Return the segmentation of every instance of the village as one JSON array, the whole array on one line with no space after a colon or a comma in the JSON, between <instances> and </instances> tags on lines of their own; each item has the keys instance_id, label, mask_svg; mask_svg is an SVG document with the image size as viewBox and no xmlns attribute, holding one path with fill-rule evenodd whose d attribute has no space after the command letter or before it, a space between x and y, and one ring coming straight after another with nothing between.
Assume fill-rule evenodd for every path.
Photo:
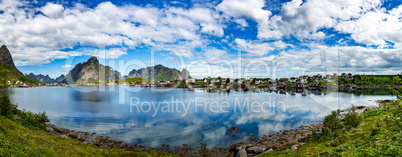
<instances>
[{"instance_id":1,"label":"village","mask_svg":"<svg viewBox=\"0 0 402 157\"><path fill-rule=\"evenodd\" d=\"M288 88L289 89L303 89L318 90L330 88L339 88L337 87L352 89L356 88L356 85L352 83L348 83L345 85L339 84L338 79L346 80L353 80L353 77L351 73L347 74L343 73L339 76L335 73L331 75L330 74L324 75L319 74L312 76L304 75L304 76L284 78L277 79L265 78L232 78L218 77L216 78L210 77L199 79L192 78L190 79L179 81L159 81L155 83L149 82L127 82L123 83L131 86L142 87L166 87L187 88L191 89L196 88L203 88L209 92L229 92L234 90L255 91L265 90L286 92Z\"/></svg>"}]
</instances>

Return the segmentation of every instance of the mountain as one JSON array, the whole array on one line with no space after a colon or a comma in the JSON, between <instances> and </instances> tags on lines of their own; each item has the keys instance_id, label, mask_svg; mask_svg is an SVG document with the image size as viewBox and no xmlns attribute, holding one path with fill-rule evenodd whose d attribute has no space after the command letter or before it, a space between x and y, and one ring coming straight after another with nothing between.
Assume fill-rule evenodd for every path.
<instances>
[{"instance_id":1,"label":"mountain","mask_svg":"<svg viewBox=\"0 0 402 157\"><path fill-rule=\"evenodd\" d=\"M138 70L132 70L127 77L127 78L138 77L142 77L151 80L155 79L155 81L170 81L187 79L191 78L190 74L188 73L190 72L185 69L184 69L181 71L178 70L173 68L169 68L159 64L158 65L140 69ZM154 73L152 72L153 70L154 72Z\"/></svg>"},{"instance_id":2,"label":"mountain","mask_svg":"<svg viewBox=\"0 0 402 157\"><path fill-rule=\"evenodd\" d=\"M32 73L31 73L27 75L25 75L29 78L35 79L42 83L58 83L62 81L65 77L63 74L57 78L56 79L50 78L47 74L46 76L42 74L36 75Z\"/></svg>"},{"instance_id":3,"label":"mountain","mask_svg":"<svg viewBox=\"0 0 402 157\"><path fill-rule=\"evenodd\" d=\"M37 75L36 75L32 73L31 73L27 75L25 75L29 78L35 79L42 83L58 83L53 79L48 76L50 75L46 75L46 76L41 74Z\"/></svg>"},{"instance_id":4,"label":"mountain","mask_svg":"<svg viewBox=\"0 0 402 157\"><path fill-rule=\"evenodd\" d=\"M65 79L63 79L62 83L74 84L77 83L81 84L88 83L92 83L103 80L118 80L121 78L121 74L119 72L115 71L110 67L99 64L99 60L95 57L91 57L87 62L77 64L66 76Z\"/></svg>"},{"instance_id":5,"label":"mountain","mask_svg":"<svg viewBox=\"0 0 402 157\"><path fill-rule=\"evenodd\" d=\"M54 80L58 83L64 80L65 79L65 75L63 74L61 75Z\"/></svg>"},{"instance_id":6,"label":"mountain","mask_svg":"<svg viewBox=\"0 0 402 157\"><path fill-rule=\"evenodd\" d=\"M10 80L10 83L16 83L17 81L25 83L36 83L39 82L34 79L31 79L27 77L23 74L16 68L12 58L11 54L5 45L4 45L0 47L0 85L6 85Z\"/></svg>"}]
</instances>

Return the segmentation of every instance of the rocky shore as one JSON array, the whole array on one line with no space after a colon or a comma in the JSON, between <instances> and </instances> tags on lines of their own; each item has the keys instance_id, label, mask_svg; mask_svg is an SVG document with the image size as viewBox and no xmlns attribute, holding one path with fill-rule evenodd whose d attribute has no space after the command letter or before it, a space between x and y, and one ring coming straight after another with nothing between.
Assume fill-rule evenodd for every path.
<instances>
[{"instance_id":1,"label":"rocky shore","mask_svg":"<svg viewBox=\"0 0 402 157\"><path fill-rule=\"evenodd\" d=\"M278 149L290 148L293 150L297 150L304 144L317 135L323 132L325 128L321 122L309 125L303 125L295 129L284 130L271 134L261 136L249 141L237 143L230 146L210 149L206 152L205 148L199 147L190 147L186 145L171 147L168 145L163 145L159 148L150 147L139 145L131 145L121 141L115 141L106 136L99 136L94 133L90 133L60 128L52 124L48 124L47 130L55 135L57 135L78 140L86 144L91 144L106 149L119 148L131 151L141 152L153 150L156 151L163 151L182 156L203 156L203 154L207 153L212 156L225 156L229 155L239 157L244 157L257 156L262 153L272 151ZM356 106L357 112L362 113L363 111L374 107L364 106ZM345 115L349 109L341 110L341 115ZM377 103L389 102L391 100L385 100L383 101L377 101ZM228 129L229 133L230 129Z\"/></svg>"}]
</instances>

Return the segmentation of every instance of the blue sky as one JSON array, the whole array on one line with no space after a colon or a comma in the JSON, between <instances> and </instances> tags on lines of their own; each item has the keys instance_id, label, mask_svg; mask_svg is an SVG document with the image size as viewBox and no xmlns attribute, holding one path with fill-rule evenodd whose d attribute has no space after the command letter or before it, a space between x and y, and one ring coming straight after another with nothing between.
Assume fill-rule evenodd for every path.
<instances>
[{"instance_id":1,"label":"blue sky","mask_svg":"<svg viewBox=\"0 0 402 157\"><path fill-rule=\"evenodd\" d=\"M200 78L209 76L238 77L269 77L274 78L318 74L348 72L370 74L394 74L402 72L402 52L402 2L395 0L334 0L304 0L274 1L254 0L188 1L147 1L117 0L107 1L97 0L93 1L85 0L69 1L63 0L44 1L0 0L0 44L8 45L17 66L24 73L47 74L53 77L65 74L77 63L86 61L92 56L97 56L101 63L112 67L124 75L133 69L159 64L179 69L187 68L191 75Z\"/></svg>"}]
</instances>

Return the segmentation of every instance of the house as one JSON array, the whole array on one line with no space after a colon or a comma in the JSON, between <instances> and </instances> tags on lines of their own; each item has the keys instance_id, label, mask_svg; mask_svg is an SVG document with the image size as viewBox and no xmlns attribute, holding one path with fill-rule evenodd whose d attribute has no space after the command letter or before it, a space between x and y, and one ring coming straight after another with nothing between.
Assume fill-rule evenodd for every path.
<instances>
[{"instance_id":1,"label":"house","mask_svg":"<svg viewBox=\"0 0 402 157\"><path fill-rule=\"evenodd\" d=\"M194 84L195 83L195 79L196 78L192 77L191 78L186 80L186 84Z\"/></svg>"},{"instance_id":2,"label":"house","mask_svg":"<svg viewBox=\"0 0 402 157\"><path fill-rule=\"evenodd\" d=\"M281 82L285 82L289 79L287 78L280 78L279 81Z\"/></svg>"},{"instance_id":3,"label":"house","mask_svg":"<svg viewBox=\"0 0 402 157\"><path fill-rule=\"evenodd\" d=\"M316 89L320 88L320 84L318 83L310 83L309 87L311 88L309 89Z\"/></svg>"},{"instance_id":4,"label":"house","mask_svg":"<svg viewBox=\"0 0 402 157\"><path fill-rule=\"evenodd\" d=\"M297 82L296 84L296 88L303 88L304 87L303 82Z\"/></svg>"},{"instance_id":5,"label":"house","mask_svg":"<svg viewBox=\"0 0 402 157\"><path fill-rule=\"evenodd\" d=\"M210 78L204 78L203 81L204 83L208 83L208 79Z\"/></svg>"},{"instance_id":6,"label":"house","mask_svg":"<svg viewBox=\"0 0 402 157\"><path fill-rule=\"evenodd\" d=\"M280 82L282 83L279 85L279 88L284 89L286 89L288 85L284 82Z\"/></svg>"},{"instance_id":7,"label":"house","mask_svg":"<svg viewBox=\"0 0 402 157\"><path fill-rule=\"evenodd\" d=\"M315 81L321 81L323 78L324 77L320 74L317 74L315 77Z\"/></svg>"},{"instance_id":8,"label":"house","mask_svg":"<svg viewBox=\"0 0 402 157\"><path fill-rule=\"evenodd\" d=\"M219 82L219 79L215 78L211 78L211 83L214 83Z\"/></svg>"},{"instance_id":9,"label":"house","mask_svg":"<svg viewBox=\"0 0 402 157\"><path fill-rule=\"evenodd\" d=\"M345 77L348 79L353 79L353 77L351 73L350 73Z\"/></svg>"},{"instance_id":10,"label":"house","mask_svg":"<svg viewBox=\"0 0 402 157\"><path fill-rule=\"evenodd\" d=\"M289 79L290 80L288 81L293 83L297 81L297 78L296 77L292 77Z\"/></svg>"},{"instance_id":11,"label":"house","mask_svg":"<svg viewBox=\"0 0 402 157\"><path fill-rule=\"evenodd\" d=\"M255 79L255 84L260 84L264 82L262 79Z\"/></svg>"}]
</instances>

